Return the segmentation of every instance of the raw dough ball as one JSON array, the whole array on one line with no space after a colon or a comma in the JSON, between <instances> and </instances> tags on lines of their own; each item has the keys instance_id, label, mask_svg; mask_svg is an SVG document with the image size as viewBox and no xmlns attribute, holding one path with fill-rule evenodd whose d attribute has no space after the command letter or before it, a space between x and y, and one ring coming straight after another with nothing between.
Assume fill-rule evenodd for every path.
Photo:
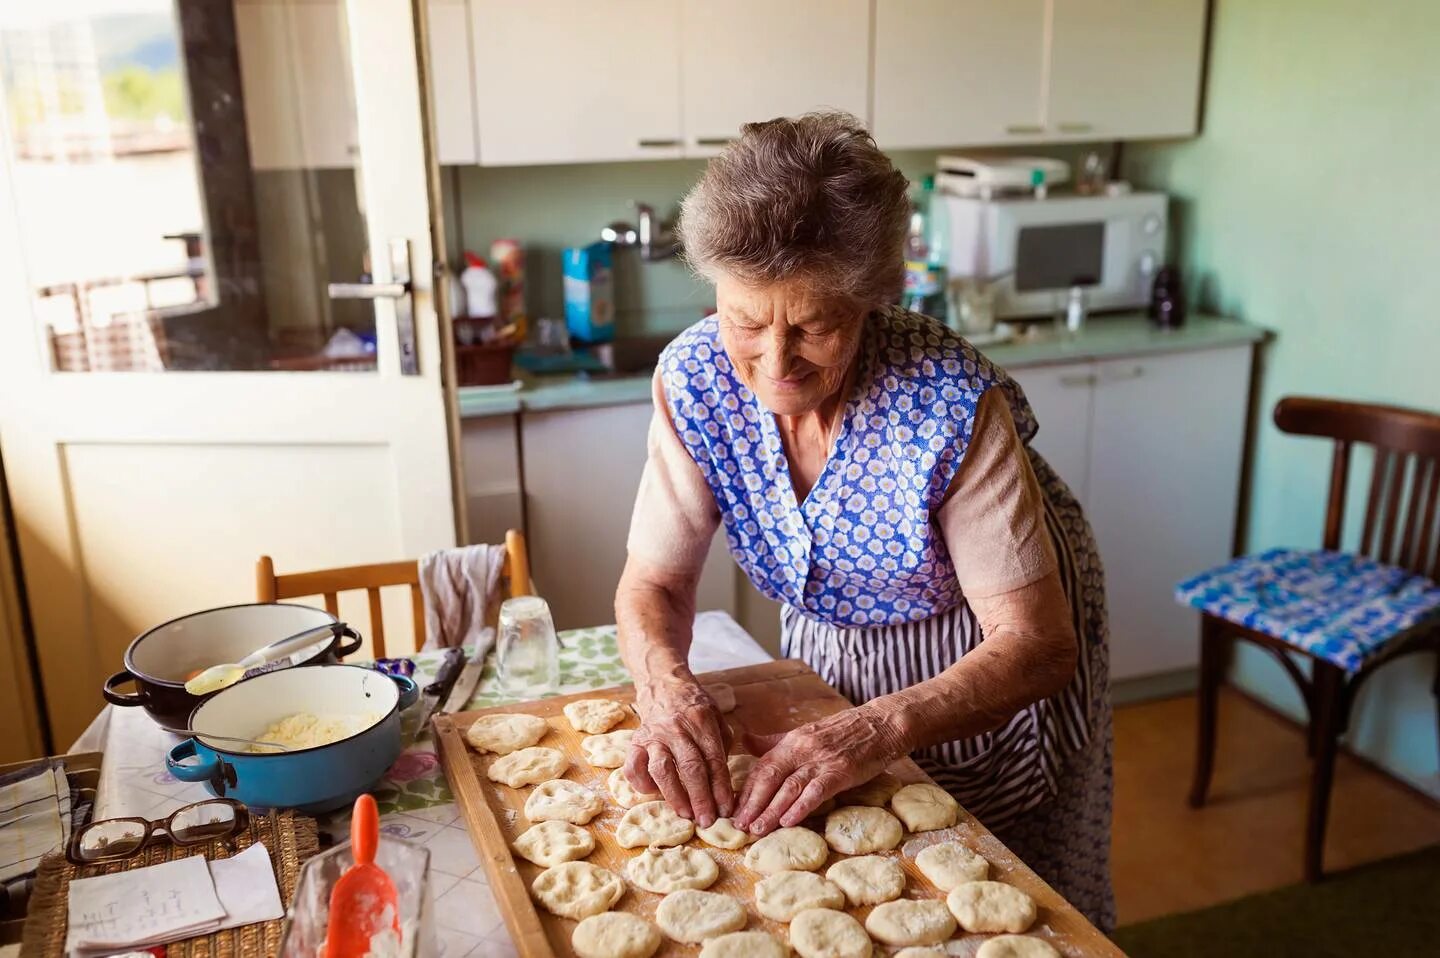
<instances>
[{"instance_id":1,"label":"raw dough ball","mask_svg":"<svg viewBox=\"0 0 1440 958\"><path fill-rule=\"evenodd\" d=\"M811 909L798 914L790 925L790 944L804 958L870 958L873 949L870 938L857 920L846 913L827 909Z\"/></svg>"},{"instance_id":2,"label":"raw dough ball","mask_svg":"<svg viewBox=\"0 0 1440 958\"><path fill-rule=\"evenodd\" d=\"M959 805L947 792L935 785L926 783L907 785L897 791L891 800L891 808L909 831L916 832L930 831L952 826L958 821Z\"/></svg>"},{"instance_id":3,"label":"raw dough ball","mask_svg":"<svg viewBox=\"0 0 1440 958\"><path fill-rule=\"evenodd\" d=\"M609 775L607 779L607 788L617 803L623 807L630 808L642 802L657 800L660 796L656 794L638 792L629 783L623 768L616 768Z\"/></svg>"},{"instance_id":4,"label":"raw dough ball","mask_svg":"<svg viewBox=\"0 0 1440 958\"><path fill-rule=\"evenodd\" d=\"M757 760L756 756L742 753L728 756L727 763L732 779L732 789L737 798L741 793L750 773Z\"/></svg>"},{"instance_id":5,"label":"raw dough ball","mask_svg":"<svg viewBox=\"0 0 1440 958\"><path fill-rule=\"evenodd\" d=\"M633 858L626 864L626 875L633 884L647 891L664 894L686 889L703 889L713 884L719 875L719 868L709 854L701 849L680 847L662 848L652 847Z\"/></svg>"},{"instance_id":6,"label":"raw dough ball","mask_svg":"<svg viewBox=\"0 0 1440 958\"><path fill-rule=\"evenodd\" d=\"M572 947L579 958L649 958L661 944L662 936L654 925L637 916L622 912L606 912L585 918L576 927L572 935Z\"/></svg>"},{"instance_id":7,"label":"raw dough ball","mask_svg":"<svg viewBox=\"0 0 1440 958\"><path fill-rule=\"evenodd\" d=\"M904 871L895 860L875 855L866 855L843 860L831 866L826 873L826 877L843 891L850 904L854 906L872 905L898 898L903 892L906 880Z\"/></svg>"},{"instance_id":8,"label":"raw dough ball","mask_svg":"<svg viewBox=\"0 0 1440 958\"><path fill-rule=\"evenodd\" d=\"M469 745L479 751L505 755L525 747L533 746L547 734L550 725L541 717L526 714L491 714L477 719L464 734Z\"/></svg>"},{"instance_id":9,"label":"raw dough ball","mask_svg":"<svg viewBox=\"0 0 1440 958\"><path fill-rule=\"evenodd\" d=\"M932 899L920 900L897 900L878 905L867 917L865 927L873 938L890 945L911 945L934 944L946 941L956 931L956 922L943 901Z\"/></svg>"},{"instance_id":10,"label":"raw dough ball","mask_svg":"<svg viewBox=\"0 0 1440 958\"><path fill-rule=\"evenodd\" d=\"M581 699L565 705L562 710L566 718L577 732L591 734L607 732L626 718L626 709L621 705L609 699Z\"/></svg>"},{"instance_id":11,"label":"raw dough ball","mask_svg":"<svg viewBox=\"0 0 1440 958\"><path fill-rule=\"evenodd\" d=\"M730 896L698 890L682 890L668 895L660 902L655 914L656 923L667 936L679 942L694 943L743 928L747 920L746 910L738 900Z\"/></svg>"},{"instance_id":12,"label":"raw dough ball","mask_svg":"<svg viewBox=\"0 0 1440 958\"><path fill-rule=\"evenodd\" d=\"M970 932L1004 932L1017 934L1029 928L1036 918L1036 907L1032 897L1019 889L1004 883L992 881L978 881L959 884L947 895L946 904L963 929Z\"/></svg>"},{"instance_id":13,"label":"raw dough ball","mask_svg":"<svg viewBox=\"0 0 1440 958\"><path fill-rule=\"evenodd\" d=\"M845 895L836 885L812 872L804 871L781 871L757 882L755 886L755 908L763 917L786 923L804 910L818 908L839 909L844 907Z\"/></svg>"},{"instance_id":14,"label":"raw dough ball","mask_svg":"<svg viewBox=\"0 0 1440 958\"><path fill-rule=\"evenodd\" d=\"M1058 951L1046 941L1033 937L1017 935L1000 935L983 941L976 954L976 958L1060 958Z\"/></svg>"},{"instance_id":15,"label":"raw dough ball","mask_svg":"<svg viewBox=\"0 0 1440 958\"><path fill-rule=\"evenodd\" d=\"M710 696L721 713L728 713L734 710L736 706L736 701L733 689L729 684L723 683L705 684L704 689Z\"/></svg>"},{"instance_id":16,"label":"raw dough ball","mask_svg":"<svg viewBox=\"0 0 1440 958\"><path fill-rule=\"evenodd\" d=\"M743 931L726 934L707 940L702 947L699 958L789 958L790 950L788 946L767 932L759 931Z\"/></svg>"},{"instance_id":17,"label":"raw dough ball","mask_svg":"<svg viewBox=\"0 0 1440 958\"><path fill-rule=\"evenodd\" d=\"M587 831L567 822L551 820L542 822L531 827L517 837L513 845L516 852L538 866L549 867L588 856L594 848L594 839Z\"/></svg>"},{"instance_id":18,"label":"raw dough ball","mask_svg":"<svg viewBox=\"0 0 1440 958\"><path fill-rule=\"evenodd\" d=\"M712 826L696 828L696 833L701 840L714 847L730 850L738 850L753 842L755 837L735 827L730 818L722 817L716 819Z\"/></svg>"},{"instance_id":19,"label":"raw dough ball","mask_svg":"<svg viewBox=\"0 0 1440 958\"><path fill-rule=\"evenodd\" d=\"M889 812L882 808L863 806L849 806L833 811L825 819L825 838L830 847L840 853L855 855L892 849L899 844L903 836L902 824Z\"/></svg>"},{"instance_id":20,"label":"raw dough ball","mask_svg":"<svg viewBox=\"0 0 1440 958\"><path fill-rule=\"evenodd\" d=\"M694 827L692 822L679 816L662 800L642 803L630 809L624 814L615 831L616 840L622 848L633 848L651 845L666 846L681 845L694 835Z\"/></svg>"},{"instance_id":21,"label":"raw dough ball","mask_svg":"<svg viewBox=\"0 0 1440 958\"><path fill-rule=\"evenodd\" d=\"M624 882L608 869L583 861L570 861L545 869L535 880L531 887L532 894L546 910L560 917L578 920L609 910L624 893Z\"/></svg>"},{"instance_id":22,"label":"raw dough ball","mask_svg":"<svg viewBox=\"0 0 1440 958\"><path fill-rule=\"evenodd\" d=\"M524 806L524 815L532 822L559 820L579 825L586 824L603 809L603 802L588 788L578 783L562 779L554 779L540 784L529 795Z\"/></svg>"},{"instance_id":23,"label":"raw dough ball","mask_svg":"<svg viewBox=\"0 0 1440 958\"><path fill-rule=\"evenodd\" d=\"M596 767L607 768L617 768L624 764L634 730L624 729L618 731L588 736L581 740L581 747L589 764Z\"/></svg>"},{"instance_id":24,"label":"raw dough ball","mask_svg":"<svg viewBox=\"0 0 1440 958\"><path fill-rule=\"evenodd\" d=\"M516 788L556 778L562 774L569 765L569 761L561 751L548 747L532 746L509 753L494 761L486 771L488 779Z\"/></svg>"},{"instance_id":25,"label":"raw dough ball","mask_svg":"<svg viewBox=\"0 0 1440 958\"><path fill-rule=\"evenodd\" d=\"M803 827L786 827L777 830L759 839L747 850L744 861L745 865L752 870L768 875L787 870L814 871L823 866L828 855L828 849L824 839L817 833Z\"/></svg>"},{"instance_id":26,"label":"raw dough ball","mask_svg":"<svg viewBox=\"0 0 1440 958\"><path fill-rule=\"evenodd\" d=\"M858 805L878 807L886 807L895 793L902 787L902 783L891 774L883 772L871 780L835 795L836 800L843 806Z\"/></svg>"},{"instance_id":27,"label":"raw dough ball","mask_svg":"<svg viewBox=\"0 0 1440 958\"><path fill-rule=\"evenodd\" d=\"M925 848L916 855L915 862L920 872L939 889L947 892L962 883L983 880L988 876L989 865L986 859L962 844L952 841L939 843Z\"/></svg>"}]
</instances>

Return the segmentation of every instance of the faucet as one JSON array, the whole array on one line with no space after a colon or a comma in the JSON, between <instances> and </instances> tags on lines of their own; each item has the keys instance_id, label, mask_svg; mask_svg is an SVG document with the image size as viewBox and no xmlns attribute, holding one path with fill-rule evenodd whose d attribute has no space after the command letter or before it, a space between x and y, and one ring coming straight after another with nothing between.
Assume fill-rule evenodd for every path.
<instances>
[{"instance_id":1,"label":"faucet","mask_svg":"<svg viewBox=\"0 0 1440 958\"><path fill-rule=\"evenodd\" d=\"M638 201L634 203L639 228L622 221L613 222L601 230L601 240L623 247L638 246L642 260L648 262L661 260L679 254L681 246L673 231L657 220L653 207Z\"/></svg>"}]
</instances>

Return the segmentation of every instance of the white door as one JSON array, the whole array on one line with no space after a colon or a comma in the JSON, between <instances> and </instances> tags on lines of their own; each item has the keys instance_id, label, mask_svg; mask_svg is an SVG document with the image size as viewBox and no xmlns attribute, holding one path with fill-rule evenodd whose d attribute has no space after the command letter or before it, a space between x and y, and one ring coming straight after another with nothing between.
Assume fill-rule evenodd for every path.
<instances>
[{"instance_id":1,"label":"white door","mask_svg":"<svg viewBox=\"0 0 1440 958\"><path fill-rule=\"evenodd\" d=\"M891 149L1034 142L1044 138L1043 117L1046 0L876 0L874 36L874 111L872 127L880 147Z\"/></svg>"},{"instance_id":2,"label":"white door","mask_svg":"<svg viewBox=\"0 0 1440 958\"><path fill-rule=\"evenodd\" d=\"M742 124L826 108L846 111L867 121L870 0L791 0L782 4L767 0L731 0L722 4L707 0L687 0L683 5L681 62L686 155L695 156L714 155L739 134Z\"/></svg>"},{"instance_id":3,"label":"white door","mask_svg":"<svg viewBox=\"0 0 1440 958\"><path fill-rule=\"evenodd\" d=\"M1094 363L1083 362L1018 369L1011 373L1024 391L1038 422L1038 431L1032 445L1066 483L1083 506L1087 502L1090 470L1090 448L1093 390L1096 375Z\"/></svg>"},{"instance_id":4,"label":"white door","mask_svg":"<svg viewBox=\"0 0 1440 958\"><path fill-rule=\"evenodd\" d=\"M102 678L119 668L128 640L152 625L199 608L254 600L254 560L268 552L282 571L399 559L454 544L455 528L438 322L430 294L432 223L413 14L408 0L276 5L302 38L320 23L345 56L348 91L332 91L325 108L353 102L354 117L326 117L330 129L355 128L358 149L344 168L317 170L300 153L300 165L266 170L248 148L243 77L246 37L225 5L205 5L206 15L178 18L171 0L56 0L45 5L9 4L0 16L0 263L0 434L54 742L64 748L99 709ZM270 48L272 76L303 107L306 50L293 45ZM369 279L391 294L408 266L414 295L368 300L332 300L330 284Z\"/></svg>"},{"instance_id":5,"label":"white door","mask_svg":"<svg viewBox=\"0 0 1440 958\"><path fill-rule=\"evenodd\" d=\"M1206 0L1054 0L1047 122L1051 138L1080 140L1188 136L1196 133L1205 30Z\"/></svg>"},{"instance_id":6,"label":"white door","mask_svg":"<svg viewBox=\"0 0 1440 958\"><path fill-rule=\"evenodd\" d=\"M681 155L681 114L679 84L680 4L674 0L473 0L470 5L481 164L490 165L533 164L674 158Z\"/></svg>"}]
</instances>

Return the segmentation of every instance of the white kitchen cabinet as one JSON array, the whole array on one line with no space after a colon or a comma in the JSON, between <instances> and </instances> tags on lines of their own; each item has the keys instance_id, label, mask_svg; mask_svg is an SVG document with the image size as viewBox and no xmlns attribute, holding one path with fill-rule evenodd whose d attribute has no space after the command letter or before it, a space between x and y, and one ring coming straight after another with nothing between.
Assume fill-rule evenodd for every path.
<instances>
[{"instance_id":1,"label":"white kitchen cabinet","mask_svg":"<svg viewBox=\"0 0 1440 958\"><path fill-rule=\"evenodd\" d=\"M508 529L524 529L522 477L520 473L518 418L512 415L464 419L461 426L461 448L464 497L466 505L466 524L464 539L467 544L500 544Z\"/></svg>"},{"instance_id":2,"label":"white kitchen cabinet","mask_svg":"<svg viewBox=\"0 0 1440 958\"><path fill-rule=\"evenodd\" d=\"M534 579L549 603L558 629L571 628L614 622L613 598L626 558L626 543L634 500L647 454L646 439L653 406L644 403L563 411L527 412L522 415L523 483L526 499L528 545ZM735 614L736 570L722 535L716 535L697 589L697 610L719 609Z\"/></svg>"},{"instance_id":3,"label":"white kitchen cabinet","mask_svg":"<svg viewBox=\"0 0 1440 958\"><path fill-rule=\"evenodd\" d=\"M681 84L683 92L683 120L686 156L714 155L738 134L741 124L825 108L844 110L864 120L868 112L868 83L870 0L727 0L684 0L682 11Z\"/></svg>"},{"instance_id":4,"label":"white kitchen cabinet","mask_svg":"<svg viewBox=\"0 0 1440 958\"><path fill-rule=\"evenodd\" d=\"M346 37L345 8L336 0L236 0L235 16L242 85L252 168L256 170L345 168L354 166L358 141L352 77Z\"/></svg>"},{"instance_id":5,"label":"white kitchen cabinet","mask_svg":"<svg viewBox=\"0 0 1440 958\"><path fill-rule=\"evenodd\" d=\"M1184 136L1196 133L1207 0L1053 0L1053 11L1047 123L1047 139L1104 140Z\"/></svg>"},{"instance_id":6,"label":"white kitchen cabinet","mask_svg":"<svg viewBox=\"0 0 1440 958\"><path fill-rule=\"evenodd\" d=\"M475 125L475 88L470 53L470 29L469 12L465 0L427 0L431 86L436 132L436 152L438 164L467 165L477 163L479 158Z\"/></svg>"},{"instance_id":7,"label":"white kitchen cabinet","mask_svg":"<svg viewBox=\"0 0 1440 958\"><path fill-rule=\"evenodd\" d=\"M1038 422L1039 428L1032 445L1067 484L1082 505L1087 501L1091 438L1091 421L1096 375L1094 362L1085 362L1017 369L1012 374L1024 391Z\"/></svg>"},{"instance_id":8,"label":"white kitchen cabinet","mask_svg":"<svg viewBox=\"0 0 1440 958\"><path fill-rule=\"evenodd\" d=\"M876 0L874 31L874 111L872 127L878 143L886 149L1035 141L1043 137L1043 91L1047 0Z\"/></svg>"},{"instance_id":9,"label":"white kitchen cabinet","mask_svg":"<svg viewBox=\"0 0 1440 958\"><path fill-rule=\"evenodd\" d=\"M487 165L547 164L678 157L682 152L680 85L680 4L669 0L525 0L470 0L473 76L478 122L480 163Z\"/></svg>"}]
</instances>

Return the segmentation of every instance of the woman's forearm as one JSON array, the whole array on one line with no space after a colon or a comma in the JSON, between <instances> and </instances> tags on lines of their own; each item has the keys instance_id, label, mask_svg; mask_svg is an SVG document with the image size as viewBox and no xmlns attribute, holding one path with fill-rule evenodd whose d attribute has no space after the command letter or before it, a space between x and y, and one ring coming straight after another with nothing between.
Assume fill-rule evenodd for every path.
<instances>
[{"instance_id":1,"label":"woman's forearm","mask_svg":"<svg viewBox=\"0 0 1440 958\"><path fill-rule=\"evenodd\" d=\"M635 683L638 704L643 709L649 696L657 686L695 681L687 663L695 611L696 576L666 573L642 567L632 559L627 564L617 590L615 610L620 654Z\"/></svg>"}]
</instances>

